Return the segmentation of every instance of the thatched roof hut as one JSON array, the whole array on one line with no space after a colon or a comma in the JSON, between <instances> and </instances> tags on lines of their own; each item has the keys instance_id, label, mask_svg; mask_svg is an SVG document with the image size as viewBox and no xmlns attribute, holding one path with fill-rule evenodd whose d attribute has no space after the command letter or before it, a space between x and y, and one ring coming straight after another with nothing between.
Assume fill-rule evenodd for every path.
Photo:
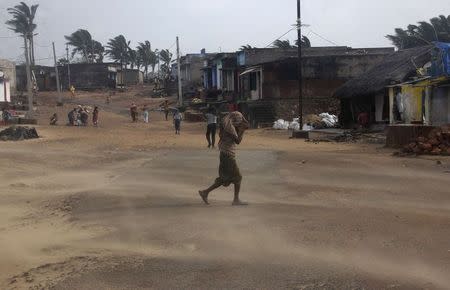
<instances>
[{"instance_id":1,"label":"thatched roof hut","mask_svg":"<svg viewBox=\"0 0 450 290\"><path fill-rule=\"evenodd\" d=\"M422 67L426 64L431 61L431 51L434 46L429 45L420 47L402 50L393 53L385 57L383 61L361 76L349 81L342 86L335 92L334 96L338 98L351 98L372 96L383 92L386 86L404 82L417 74L417 69Z\"/></svg>"}]
</instances>

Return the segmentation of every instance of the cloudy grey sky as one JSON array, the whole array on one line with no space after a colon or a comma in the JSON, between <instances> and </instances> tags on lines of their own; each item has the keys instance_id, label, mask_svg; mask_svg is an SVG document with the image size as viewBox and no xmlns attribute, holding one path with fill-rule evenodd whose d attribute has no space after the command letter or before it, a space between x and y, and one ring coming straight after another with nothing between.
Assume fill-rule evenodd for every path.
<instances>
[{"instance_id":1,"label":"cloudy grey sky","mask_svg":"<svg viewBox=\"0 0 450 290\"><path fill-rule=\"evenodd\" d=\"M182 53L198 52L205 47L209 52L218 51L234 51L244 44L260 47L264 47L284 33L288 31L296 20L296 0L118 0L23 0L29 4L40 4L37 20L39 34L36 40L36 57L41 64L51 64L51 42L55 40L58 57L64 54L65 36L80 28L88 29L95 39L105 44L109 38L122 34L135 45L141 41L150 40L154 48L170 48L174 51L175 36L180 35ZM314 46L333 45L327 41L319 37L314 32L336 44L357 47L378 47L391 45L383 36L393 32L394 28L401 27L442 14L450 15L450 0L444 0L302 0L303 22L310 25L303 33L311 39ZM0 57L15 60L23 60L22 41L17 38L7 38L15 35L3 24L9 17L6 9L17 4L20 0L0 0ZM295 30L283 38L295 39Z\"/></svg>"}]
</instances>

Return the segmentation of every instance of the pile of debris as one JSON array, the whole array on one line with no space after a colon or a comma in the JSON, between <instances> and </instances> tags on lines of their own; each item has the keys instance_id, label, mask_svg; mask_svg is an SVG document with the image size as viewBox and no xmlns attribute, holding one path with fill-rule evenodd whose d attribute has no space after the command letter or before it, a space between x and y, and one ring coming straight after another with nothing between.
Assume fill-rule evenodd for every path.
<instances>
[{"instance_id":1,"label":"pile of debris","mask_svg":"<svg viewBox=\"0 0 450 290\"><path fill-rule=\"evenodd\" d=\"M20 141L28 139L32 139L39 138L39 136L35 128L26 127L18 126L12 126L0 132L0 140L5 141Z\"/></svg>"},{"instance_id":2,"label":"pile of debris","mask_svg":"<svg viewBox=\"0 0 450 290\"><path fill-rule=\"evenodd\" d=\"M425 155L450 155L450 128L446 127L438 128L431 131L427 137L419 137L413 142L404 147L403 152L408 154Z\"/></svg>"},{"instance_id":3,"label":"pile of debris","mask_svg":"<svg viewBox=\"0 0 450 290\"><path fill-rule=\"evenodd\" d=\"M334 115L327 113L323 113L318 115L313 115L313 114L305 116L304 120L304 124L302 130L307 131L318 129L335 128L338 124L338 117ZM299 118L294 118L292 122L287 121L280 119L274 122L273 128L277 130L292 130L296 131L300 130Z\"/></svg>"}]
</instances>

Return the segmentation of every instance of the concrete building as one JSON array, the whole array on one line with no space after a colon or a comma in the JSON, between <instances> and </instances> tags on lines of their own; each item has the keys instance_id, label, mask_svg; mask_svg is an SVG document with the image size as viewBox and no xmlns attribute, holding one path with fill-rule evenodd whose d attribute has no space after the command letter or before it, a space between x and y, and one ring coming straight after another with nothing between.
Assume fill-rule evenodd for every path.
<instances>
[{"instance_id":1,"label":"concrete building","mask_svg":"<svg viewBox=\"0 0 450 290\"><path fill-rule=\"evenodd\" d=\"M255 49L238 53L238 65L242 66L239 76L239 96L238 101L240 109L245 113L255 126L260 123L272 123L276 118L291 119L298 116L298 99L299 95L298 80L298 58L294 56L297 51L293 49ZM302 89L304 114L316 114L326 112L338 114L340 108L338 99L333 97L334 92L342 85L351 79L359 76L383 60L385 56L395 51L393 48L376 48L354 49L346 47L317 47L303 50L302 65L303 85Z\"/></svg>"},{"instance_id":2,"label":"concrete building","mask_svg":"<svg viewBox=\"0 0 450 290\"><path fill-rule=\"evenodd\" d=\"M117 75L120 68L120 64L114 63L94 63L90 64L86 63L77 63L75 64L70 64L70 83L78 90L87 90L109 88L116 88L117 84ZM69 83L68 70L67 66L60 66L59 69L61 84L63 88L69 88Z\"/></svg>"},{"instance_id":3,"label":"concrete building","mask_svg":"<svg viewBox=\"0 0 450 290\"><path fill-rule=\"evenodd\" d=\"M180 60L181 68L180 70L183 87L192 86L197 86L202 84L202 77L203 75L202 70L205 60L207 56L206 54L188 54L181 57Z\"/></svg>"},{"instance_id":4,"label":"concrete building","mask_svg":"<svg viewBox=\"0 0 450 290\"><path fill-rule=\"evenodd\" d=\"M11 96L16 94L16 71L14 62L8 61L10 60L0 59L0 102L11 102Z\"/></svg>"},{"instance_id":5,"label":"concrete building","mask_svg":"<svg viewBox=\"0 0 450 290\"><path fill-rule=\"evenodd\" d=\"M120 70L117 73L117 85L122 86L139 85L143 85L144 81L144 73L141 71L137 69L125 69L124 71Z\"/></svg>"},{"instance_id":6,"label":"concrete building","mask_svg":"<svg viewBox=\"0 0 450 290\"><path fill-rule=\"evenodd\" d=\"M39 66L33 66L32 73L32 80L36 85L39 91L52 91L56 90L56 75L55 68L50 66ZM23 92L27 90L27 80L26 69L25 65L16 66L17 86L17 90Z\"/></svg>"}]
</instances>

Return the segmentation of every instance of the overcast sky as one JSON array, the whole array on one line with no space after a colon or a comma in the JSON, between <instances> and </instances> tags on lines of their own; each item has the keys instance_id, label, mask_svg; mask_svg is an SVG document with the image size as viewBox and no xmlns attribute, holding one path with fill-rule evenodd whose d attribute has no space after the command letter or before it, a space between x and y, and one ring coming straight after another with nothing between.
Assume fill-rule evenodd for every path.
<instances>
[{"instance_id":1,"label":"overcast sky","mask_svg":"<svg viewBox=\"0 0 450 290\"><path fill-rule=\"evenodd\" d=\"M296 0L125 0L79 0L75 1L63 0L22 0L29 4L39 4L37 20L36 58L40 64L51 64L51 42L55 40L58 57L65 53L65 36L80 28L89 30L94 38L105 45L109 38L122 34L135 45L141 41L149 40L154 48L170 48L175 53L175 36L180 36L182 53L197 53L204 47L208 52L227 51L236 51L242 45L248 44L259 47L265 47L290 29L296 20ZM390 46L389 42L384 36L392 32L397 27L403 27L421 20L427 20L440 14L450 15L450 0L302 0L302 20L310 26L304 29L304 34L311 39L313 46L324 46L336 44L354 47L373 47ZM17 4L20 0L0 0L0 57L18 61L23 59L23 42L12 33L4 23L9 17L6 9ZM293 30L284 39L295 40L296 34Z\"/></svg>"}]
</instances>

